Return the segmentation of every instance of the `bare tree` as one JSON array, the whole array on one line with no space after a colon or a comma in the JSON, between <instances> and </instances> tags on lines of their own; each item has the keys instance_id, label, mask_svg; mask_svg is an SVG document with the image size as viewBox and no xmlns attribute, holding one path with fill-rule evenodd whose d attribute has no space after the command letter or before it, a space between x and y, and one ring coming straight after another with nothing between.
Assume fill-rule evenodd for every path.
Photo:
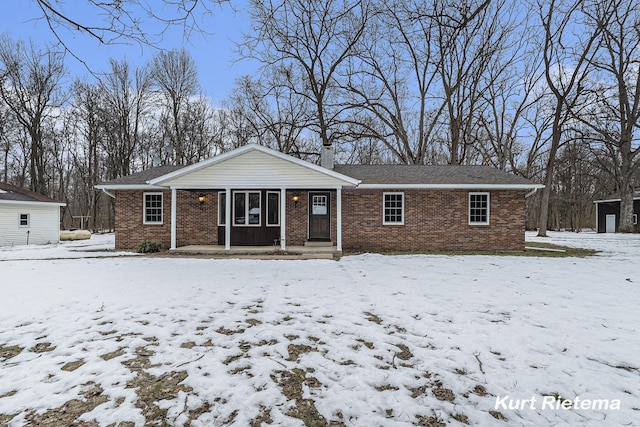
<instances>
[{"instance_id":1,"label":"bare tree","mask_svg":"<svg viewBox=\"0 0 640 427\"><path fill-rule=\"evenodd\" d=\"M149 111L151 103L150 96L151 79L147 68L138 69L132 72L129 65L126 61L111 60L111 71L99 83L101 106L101 119L105 132L105 136L102 142L106 157L106 179L112 179L133 173L137 151L142 144L145 130L144 122L149 116Z\"/></svg>"},{"instance_id":2,"label":"bare tree","mask_svg":"<svg viewBox=\"0 0 640 427\"><path fill-rule=\"evenodd\" d=\"M348 72L347 87L353 106L363 111L351 121L361 128L359 139L379 139L400 163L421 164L428 157L432 139L444 106L442 101L432 102L436 78L433 45L435 21L424 17L431 4L420 1L389 1L380 3L376 20L371 20L365 34L357 44L357 56L351 59ZM387 37L378 37L383 31Z\"/></svg>"},{"instance_id":3,"label":"bare tree","mask_svg":"<svg viewBox=\"0 0 640 427\"><path fill-rule=\"evenodd\" d=\"M99 223L102 227L108 226L100 218L102 213L101 198L102 192L95 189L95 185L99 184L103 178L104 165L101 159L103 157L100 148L103 144L105 136L103 123L101 115L101 95L99 85L91 84L76 80L72 88L73 99L68 115L71 129L70 138L74 143L71 152L74 172L73 177L74 181L73 194L73 207L82 215L90 217L87 223L88 229L96 230Z\"/></svg>"},{"instance_id":4,"label":"bare tree","mask_svg":"<svg viewBox=\"0 0 640 427\"><path fill-rule=\"evenodd\" d=\"M198 93L199 87L197 71L197 67L193 59L185 49L175 49L167 52L161 51L153 58L151 76L155 85L158 89L163 101L161 105L165 125L163 129L164 133L163 138L172 147L174 154L174 163L179 164L189 164L195 160L186 156L185 126L191 97L195 97Z\"/></svg>"},{"instance_id":5,"label":"bare tree","mask_svg":"<svg viewBox=\"0 0 640 427\"><path fill-rule=\"evenodd\" d=\"M619 232L634 232L633 218L634 178L640 167L640 138L637 131L640 126L640 74L638 66L640 62L640 7L635 1L627 0L612 1L612 8L607 8L602 4L593 4L588 24L592 27L600 26L604 22L608 23L601 35L601 42L599 54L589 62L598 72L593 84L594 88L589 93L589 101L581 111L574 111L574 117L594 132L597 136L596 142L604 144L606 149L601 151L611 157L609 173L616 187L609 190L619 192L621 196L621 204Z\"/></svg>"},{"instance_id":6,"label":"bare tree","mask_svg":"<svg viewBox=\"0 0 640 427\"><path fill-rule=\"evenodd\" d=\"M585 27L585 9L587 0L573 0L565 2L561 0L553 0L549 2L538 1L537 6L543 36L540 48L543 56L545 81L554 101L553 104L550 145L548 150L544 185L540 201L540 210L538 236L546 237L549 217L549 203L552 190L556 156L562 143L566 124L570 117L568 112L576 107L584 94L584 84L591 69L589 65L597 51L598 41L605 25L604 23L595 27ZM578 33L570 30L577 26L584 30Z\"/></svg>"},{"instance_id":7,"label":"bare tree","mask_svg":"<svg viewBox=\"0 0 640 427\"><path fill-rule=\"evenodd\" d=\"M265 73L260 80L245 76L237 80L236 86L229 99L230 105L233 105L247 113L247 120L254 129L258 137L258 142L282 152L291 154L298 157L306 154L311 147L300 147L300 136L310 119L308 104L304 98L291 91L283 89L283 84L277 81L288 74L280 68L275 68Z\"/></svg>"},{"instance_id":8,"label":"bare tree","mask_svg":"<svg viewBox=\"0 0 640 427\"><path fill-rule=\"evenodd\" d=\"M46 150L46 143L43 126L44 122L54 113L56 108L61 106L63 101L60 91L60 83L65 71L63 65L63 54L49 50L42 52L32 44L28 46L22 41L15 42L6 35L0 38L0 96L13 113L19 124L25 129L29 136L29 167L30 189L41 194L48 194L46 165L47 161Z\"/></svg>"},{"instance_id":9,"label":"bare tree","mask_svg":"<svg viewBox=\"0 0 640 427\"><path fill-rule=\"evenodd\" d=\"M314 110L314 120L309 123L309 128L316 132L322 144L328 146L344 137L340 127L344 124L344 110L348 107L340 96L340 90L343 84L340 80L342 68L354 53L354 46L363 34L369 18L369 9L368 0L343 1L339 0L281 0L274 2L266 2L251 0L250 7L254 34L247 35L241 47L244 56L256 59L266 67L281 67L287 73L281 83L283 88L299 96L306 98Z\"/></svg>"},{"instance_id":10,"label":"bare tree","mask_svg":"<svg viewBox=\"0 0 640 427\"><path fill-rule=\"evenodd\" d=\"M79 34L88 36L102 44L133 43L155 46L161 41L164 34L168 29L176 26L181 27L186 37L195 32L207 34L204 24L207 17L212 16L214 6L226 3L229 0L167 0L151 3L141 0L122 0L114 1L88 0L81 5L76 5L73 11L69 9L64 0L33 0L40 10L39 19L43 20L59 43L75 57L73 50L67 48L69 39Z\"/></svg>"}]
</instances>

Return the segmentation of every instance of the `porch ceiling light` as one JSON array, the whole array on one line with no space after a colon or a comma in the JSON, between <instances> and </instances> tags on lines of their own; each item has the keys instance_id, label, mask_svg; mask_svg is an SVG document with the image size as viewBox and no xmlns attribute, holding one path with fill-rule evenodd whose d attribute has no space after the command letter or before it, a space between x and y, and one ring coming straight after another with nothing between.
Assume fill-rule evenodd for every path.
<instances>
[{"instance_id":1,"label":"porch ceiling light","mask_svg":"<svg viewBox=\"0 0 640 427\"><path fill-rule=\"evenodd\" d=\"M201 206L202 205L205 203L206 199L206 198L204 194L200 194L198 197L198 200Z\"/></svg>"}]
</instances>

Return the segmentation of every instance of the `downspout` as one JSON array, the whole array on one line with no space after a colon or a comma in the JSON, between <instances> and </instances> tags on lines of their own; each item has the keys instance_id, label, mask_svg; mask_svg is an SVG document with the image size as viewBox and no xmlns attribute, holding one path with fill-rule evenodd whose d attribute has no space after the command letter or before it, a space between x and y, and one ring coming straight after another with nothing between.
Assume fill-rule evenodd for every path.
<instances>
[{"instance_id":1,"label":"downspout","mask_svg":"<svg viewBox=\"0 0 640 427\"><path fill-rule=\"evenodd\" d=\"M537 192L538 188L535 188L529 192L525 194L525 199L526 199L533 195Z\"/></svg>"},{"instance_id":2,"label":"downspout","mask_svg":"<svg viewBox=\"0 0 640 427\"><path fill-rule=\"evenodd\" d=\"M114 194L110 192L105 188L101 188L102 191L110 197L114 199L116 198L115 194Z\"/></svg>"}]
</instances>

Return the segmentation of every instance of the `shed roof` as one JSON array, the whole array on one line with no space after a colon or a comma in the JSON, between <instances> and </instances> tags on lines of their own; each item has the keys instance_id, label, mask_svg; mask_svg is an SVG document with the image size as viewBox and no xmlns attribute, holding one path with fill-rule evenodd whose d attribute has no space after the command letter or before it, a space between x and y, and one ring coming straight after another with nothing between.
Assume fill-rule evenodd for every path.
<instances>
[{"instance_id":1,"label":"shed roof","mask_svg":"<svg viewBox=\"0 0 640 427\"><path fill-rule=\"evenodd\" d=\"M601 203L616 202L620 202L621 200L621 195L619 194L615 194L608 196L603 199L599 200L595 200L594 203ZM640 191L634 191L633 201L634 200L640 200Z\"/></svg>"},{"instance_id":2,"label":"shed roof","mask_svg":"<svg viewBox=\"0 0 640 427\"><path fill-rule=\"evenodd\" d=\"M40 194L6 183L0 182L0 200L5 201L30 202L53 203L58 204L62 204L62 203Z\"/></svg>"}]
</instances>

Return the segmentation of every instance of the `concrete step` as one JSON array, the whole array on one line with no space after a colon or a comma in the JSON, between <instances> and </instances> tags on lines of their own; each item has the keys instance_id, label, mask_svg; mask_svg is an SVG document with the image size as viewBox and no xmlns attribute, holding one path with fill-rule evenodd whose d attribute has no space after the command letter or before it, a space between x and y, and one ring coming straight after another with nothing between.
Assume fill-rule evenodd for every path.
<instances>
[{"instance_id":1,"label":"concrete step","mask_svg":"<svg viewBox=\"0 0 640 427\"><path fill-rule=\"evenodd\" d=\"M333 242L329 241L308 241L304 242L304 247L332 247L334 246Z\"/></svg>"}]
</instances>

